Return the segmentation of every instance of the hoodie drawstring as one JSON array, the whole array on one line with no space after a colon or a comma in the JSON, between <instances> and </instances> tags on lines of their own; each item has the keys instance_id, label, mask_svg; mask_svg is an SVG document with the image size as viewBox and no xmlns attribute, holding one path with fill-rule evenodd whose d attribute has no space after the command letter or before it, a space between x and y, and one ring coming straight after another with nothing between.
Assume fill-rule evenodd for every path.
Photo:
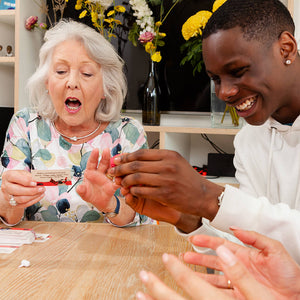
<instances>
[{"instance_id":1,"label":"hoodie drawstring","mask_svg":"<svg viewBox=\"0 0 300 300\"><path fill-rule=\"evenodd\" d=\"M271 127L271 132L272 130L271 136L271 140L269 152L268 166L267 189L267 198L270 199L270 195L271 177L271 168L273 152L273 148L275 139L276 129L275 127Z\"/></svg>"}]
</instances>

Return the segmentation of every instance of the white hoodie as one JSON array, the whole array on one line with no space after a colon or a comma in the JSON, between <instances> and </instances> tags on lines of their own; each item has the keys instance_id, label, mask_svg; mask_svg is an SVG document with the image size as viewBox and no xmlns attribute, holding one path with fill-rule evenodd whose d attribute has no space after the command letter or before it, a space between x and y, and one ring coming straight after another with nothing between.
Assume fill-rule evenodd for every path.
<instances>
[{"instance_id":1,"label":"white hoodie","mask_svg":"<svg viewBox=\"0 0 300 300\"><path fill-rule=\"evenodd\" d=\"M222 205L213 221L204 220L204 225L197 230L187 235L204 234L215 235L236 241L234 237L225 233L230 232L229 227L234 226L244 229L256 231L281 242L296 261L300 264L300 115L291 126L281 124L271 118L264 124L260 126L245 125L234 139L235 153L234 163L236 168L236 177L240 185L239 189L226 185ZM196 248L197 252L203 252L208 250Z\"/></svg>"}]
</instances>

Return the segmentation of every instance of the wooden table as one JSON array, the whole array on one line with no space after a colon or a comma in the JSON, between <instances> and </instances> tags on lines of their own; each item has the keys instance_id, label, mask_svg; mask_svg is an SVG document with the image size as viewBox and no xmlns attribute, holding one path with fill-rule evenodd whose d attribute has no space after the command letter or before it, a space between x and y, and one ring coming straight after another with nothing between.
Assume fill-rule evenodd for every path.
<instances>
[{"instance_id":1,"label":"wooden table","mask_svg":"<svg viewBox=\"0 0 300 300\"><path fill-rule=\"evenodd\" d=\"M108 224L80 223L22 222L18 227L31 228L38 233L49 233L52 237L44 243L35 243L28 245L24 245L10 254L0 254L0 299L10 300L15 299L124 299L135 299L135 295L138 290L145 290L138 276L141 269L150 270L156 274L170 286L175 287L175 283L163 266L161 257L164 252L176 254L191 250L191 245L174 231L174 227L166 224L156 225L147 225L131 228L117 228ZM18 267L23 259L27 259L31 263L30 267L24 268Z\"/></svg>"}]
</instances>

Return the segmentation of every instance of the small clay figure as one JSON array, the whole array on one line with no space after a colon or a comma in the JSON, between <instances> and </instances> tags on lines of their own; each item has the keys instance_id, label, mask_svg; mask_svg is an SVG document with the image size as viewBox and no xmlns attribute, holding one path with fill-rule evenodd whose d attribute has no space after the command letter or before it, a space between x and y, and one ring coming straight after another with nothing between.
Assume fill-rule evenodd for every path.
<instances>
[{"instance_id":1,"label":"small clay figure","mask_svg":"<svg viewBox=\"0 0 300 300\"><path fill-rule=\"evenodd\" d=\"M6 51L6 53L7 51L6 56L12 56L13 55L12 50L12 46L10 45L8 45Z\"/></svg>"}]
</instances>

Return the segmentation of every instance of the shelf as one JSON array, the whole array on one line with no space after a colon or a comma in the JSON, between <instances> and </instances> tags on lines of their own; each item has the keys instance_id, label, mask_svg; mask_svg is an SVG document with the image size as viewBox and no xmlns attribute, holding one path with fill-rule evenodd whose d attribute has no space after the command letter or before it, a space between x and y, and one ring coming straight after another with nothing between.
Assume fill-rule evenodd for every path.
<instances>
[{"instance_id":1,"label":"shelf","mask_svg":"<svg viewBox=\"0 0 300 300\"><path fill-rule=\"evenodd\" d=\"M191 113L177 113L171 113L161 114L161 119L160 126L144 126L145 132L162 133L176 133L199 134L227 135L236 135L241 128L213 128L211 125L211 120L210 113L199 112ZM130 116L142 122L141 112L128 111L121 114L125 116Z\"/></svg>"},{"instance_id":2,"label":"shelf","mask_svg":"<svg viewBox=\"0 0 300 300\"><path fill-rule=\"evenodd\" d=\"M13 68L15 61L15 57L9 57L5 56L1 57L0 55L0 65L8 66L12 66Z\"/></svg>"},{"instance_id":3,"label":"shelf","mask_svg":"<svg viewBox=\"0 0 300 300\"><path fill-rule=\"evenodd\" d=\"M200 128L194 127L182 127L162 126L144 126L145 131L148 132L156 132L177 133L182 133L199 134L230 135L235 135L238 133L239 129L220 128L198 127Z\"/></svg>"},{"instance_id":4,"label":"shelf","mask_svg":"<svg viewBox=\"0 0 300 300\"><path fill-rule=\"evenodd\" d=\"M239 187L239 184L235 177L219 177L211 179L208 177L207 179L212 182L220 185L225 186L227 184L231 185L235 187Z\"/></svg>"},{"instance_id":5,"label":"shelf","mask_svg":"<svg viewBox=\"0 0 300 300\"><path fill-rule=\"evenodd\" d=\"M5 23L10 25L14 25L15 19L15 10L0 10L0 19L2 23Z\"/></svg>"}]
</instances>

